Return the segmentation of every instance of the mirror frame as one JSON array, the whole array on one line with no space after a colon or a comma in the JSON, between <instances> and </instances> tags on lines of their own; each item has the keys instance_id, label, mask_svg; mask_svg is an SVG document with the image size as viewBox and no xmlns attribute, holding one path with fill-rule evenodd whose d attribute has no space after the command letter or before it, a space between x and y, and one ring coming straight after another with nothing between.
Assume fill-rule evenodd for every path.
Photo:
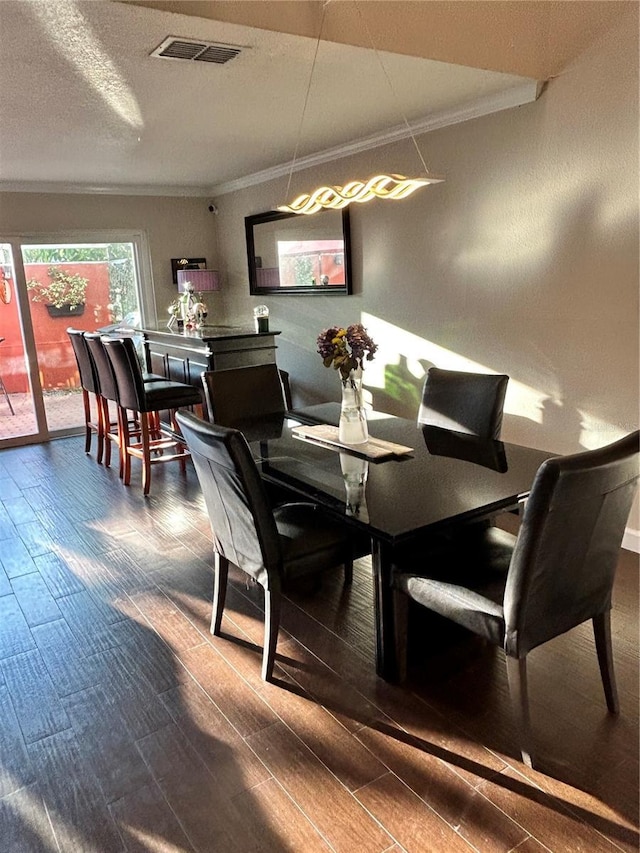
<instances>
[{"instance_id":1,"label":"mirror frame","mask_svg":"<svg viewBox=\"0 0 640 853\"><path fill-rule=\"evenodd\" d=\"M344 245L344 263L345 283L338 285L322 285L274 287L258 287L255 258L255 246L254 227L261 224L296 217L305 219L304 215L274 210L245 217L245 228L250 294L255 296L272 295L351 295L352 291L351 274L351 251L349 207L344 207L341 212L342 220L342 233ZM314 216L323 216L326 211L318 211Z\"/></svg>"}]
</instances>

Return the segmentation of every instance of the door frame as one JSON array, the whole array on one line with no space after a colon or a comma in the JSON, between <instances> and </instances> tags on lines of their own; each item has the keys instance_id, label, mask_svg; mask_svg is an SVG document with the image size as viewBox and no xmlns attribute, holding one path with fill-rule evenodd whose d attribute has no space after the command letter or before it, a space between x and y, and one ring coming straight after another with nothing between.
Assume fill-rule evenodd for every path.
<instances>
[{"instance_id":1,"label":"door frame","mask_svg":"<svg viewBox=\"0 0 640 853\"><path fill-rule=\"evenodd\" d=\"M0 439L0 449L46 442L53 439L78 434L84 430L84 425L53 432L48 429L43 393L40 381L37 355L22 253L23 245L49 245L112 243L130 243L133 247L133 256L138 287L138 297L142 327L157 323L157 311L149 247L146 233L140 230L110 229L92 229L86 230L7 233L0 232L0 242L11 247L14 272L14 294L18 307L18 313L26 359L26 364L36 421L36 432L30 435Z\"/></svg>"}]
</instances>

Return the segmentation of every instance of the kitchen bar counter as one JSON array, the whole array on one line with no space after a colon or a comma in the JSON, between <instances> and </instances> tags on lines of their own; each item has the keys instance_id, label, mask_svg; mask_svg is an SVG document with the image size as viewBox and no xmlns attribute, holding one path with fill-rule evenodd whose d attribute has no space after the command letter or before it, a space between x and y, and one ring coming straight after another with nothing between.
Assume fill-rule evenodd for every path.
<instances>
[{"instance_id":1,"label":"kitchen bar counter","mask_svg":"<svg viewBox=\"0 0 640 853\"><path fill-rule=\"evenodd\" d=\"M211 370L218 370L276 362L275 353L276 349L275 336L280 335L279 330L259 333L250 327L206 326L198 330L179 331L161 327L136 330L143 334L148 369L173 380L201 386L201 372Z\"/></svg>"}]
</instances>

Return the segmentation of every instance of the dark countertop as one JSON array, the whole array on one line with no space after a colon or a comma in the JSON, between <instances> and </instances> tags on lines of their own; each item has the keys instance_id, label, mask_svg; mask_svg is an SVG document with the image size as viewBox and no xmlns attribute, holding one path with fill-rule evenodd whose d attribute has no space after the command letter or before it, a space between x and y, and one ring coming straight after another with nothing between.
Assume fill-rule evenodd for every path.
<instances>
[{"instance_id":1,"label":"dark countertop","mask_svg":"<svg viewBox=\"0 0 640 853\"><path fill-rule=\"evenodd\" d=\"M190 339L203 341L226 339L254 337L266 337L279 335L281 331L256 332L252 327L230 326L219 326L211 325L198 329L182 331L161 326L135 329L142 334L151 333L155 336L160 335L168 341L176 342Z\"/></svg>"}]
</instances>

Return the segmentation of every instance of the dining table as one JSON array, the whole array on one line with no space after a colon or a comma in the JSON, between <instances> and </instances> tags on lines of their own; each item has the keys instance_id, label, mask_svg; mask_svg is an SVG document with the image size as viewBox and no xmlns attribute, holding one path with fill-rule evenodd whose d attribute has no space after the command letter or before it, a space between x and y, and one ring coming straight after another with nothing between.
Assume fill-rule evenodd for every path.
<instances>
[{"instance_id":1,"label":"dining table","mask_svg":"<svg viewBox=\"0 0 640 853\"><path fill-rule=\"evenodd\" d=\"M397 678L394 637L392 579L395 556L413 542L417 573L420 569L420 541L432 534L461 529L466 525L517 508L527 498L539 466L553 453L507 442L481 439L475 436L420 424L413 420L377 412L368 412L369 444L340 447L337 436L340 408L339 403L323 403L289 411L282 415L234 425L245 433L263 480L300 499L312 500L353 529L360 541L369 541L374 584L375 652L377 674L390 682Z\"/></svg>"}]
</instances>

